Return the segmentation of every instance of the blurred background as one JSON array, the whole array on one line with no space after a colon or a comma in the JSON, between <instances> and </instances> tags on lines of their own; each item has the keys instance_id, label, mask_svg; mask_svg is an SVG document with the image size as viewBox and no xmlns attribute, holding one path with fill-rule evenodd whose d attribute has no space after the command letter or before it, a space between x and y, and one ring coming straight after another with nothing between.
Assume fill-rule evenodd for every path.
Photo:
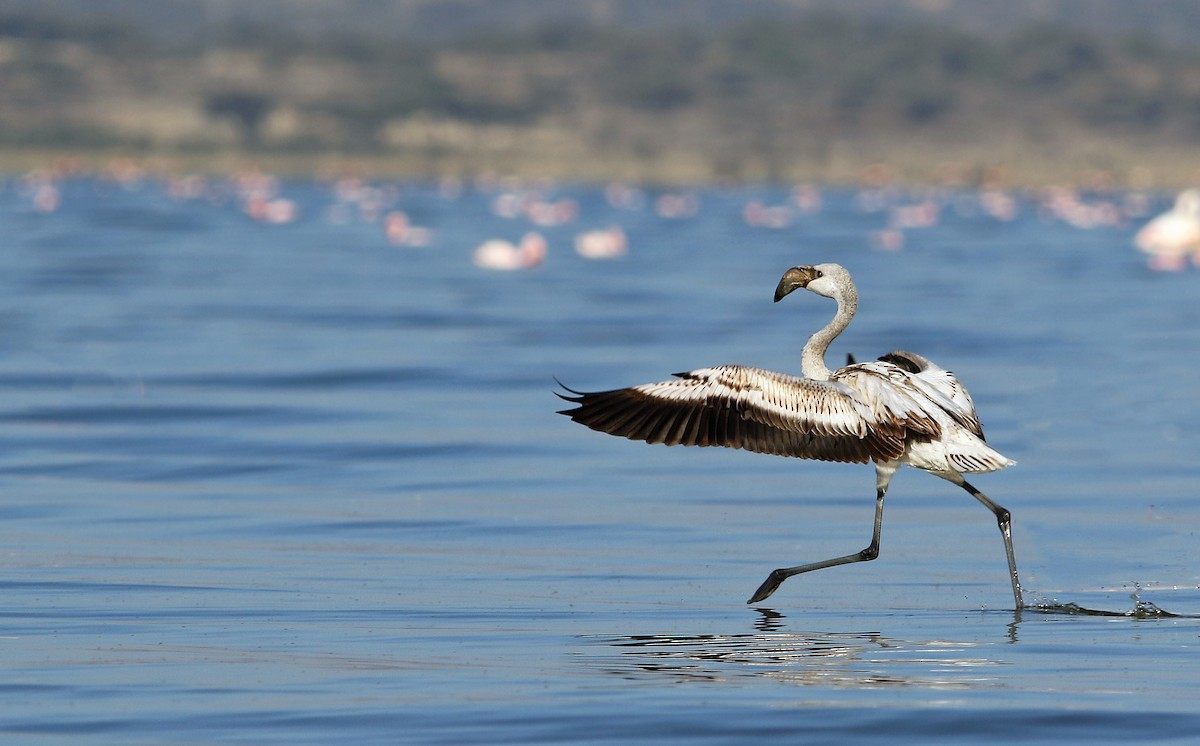
<instances>
[{"instance_id":1,"label":"blurred background","mask_svg":"<svg viewBox=\"0 0 1200 746\"><path fill-rule=\"evenodd\" d=\"M1188 0L1009 0L743 0L254 0L1 0L0 5L0 170L24 169L53 157L147 156L188 168L232 169L250 159L273 169L306 173L349 161L377 173L424 178L481 174L670 182L764 179L844 182L882 171L902 178L964 185L999 180L1028 185L1068 180L1093 186L1177 188L1197 181L1197 160L1179 154L1200 138L1200 5Z\"/></svg>"}]
</instances>

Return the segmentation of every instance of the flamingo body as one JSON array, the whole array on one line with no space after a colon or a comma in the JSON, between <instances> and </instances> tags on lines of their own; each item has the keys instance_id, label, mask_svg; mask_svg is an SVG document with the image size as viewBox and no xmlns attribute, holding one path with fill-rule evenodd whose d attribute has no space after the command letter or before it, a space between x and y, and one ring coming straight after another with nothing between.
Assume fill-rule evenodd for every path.
<instances>
[{"instance_id":1,"label":"flamingo body","mask_svg":"<svg viewBox=\"0 0 1200 746\"><path fill-rule=\"evenodd\" d=\"M533 268L541 264L545 258L547 247L544 239L538 232L530 232L525 235L519 244L499 239L488 240L479 246L473 253L473 262L479 267L485 269L507 271Z\"/></svg>"},{"instance_id":2,"label":"flamingo body","mask_svg":"<svg viewBox=\"0 0 1200 746\"><path fill-rule=\"evenodd\" d=\"M1174 270L1183 269L1190 254L1194 261L1200 261L1200 190L1190 189L1179 194L1172 209L1155 217L1139 230L1134 239L1135 246L1141 251L1150 255L1149 263L1153 269Z\"/></svg>"},{"instance_id":3,"label":"flamingo body","mask_svg":"<svg viewBox=\"0 0 1200 746\"><path fill-rule=\"evenodd\" d=\"M595 260L616 258L622 256L626 253L628 243L625 232L617 225L609 228L589 231L578 234L575 238L575 250L582 257Z\"/></svg>"}]
</instances>

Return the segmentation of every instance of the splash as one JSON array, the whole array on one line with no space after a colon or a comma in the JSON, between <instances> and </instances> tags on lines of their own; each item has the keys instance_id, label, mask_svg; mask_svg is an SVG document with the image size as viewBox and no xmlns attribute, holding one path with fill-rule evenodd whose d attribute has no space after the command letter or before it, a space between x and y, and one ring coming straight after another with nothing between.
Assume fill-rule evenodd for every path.
<instances>
[{"instance_id":1,"label":"splash","mask_svg":"<svg viewBox=\"0 0 1200 746\"><path fill-rule=\"evenodd\" d=\"M1062 614L1091 616L1124 617L1138 619L1192 617L1196 615L1177 614L1163 609L1152 602L1140 598L1140 584L1135 584L1135 590L1129 595L1134 604L1132 609L1115 611L1086 608L1072 602L1064 603L1055 602L1028 606L1022 610L1048 614Z\"/></svg>"}]
</instances>

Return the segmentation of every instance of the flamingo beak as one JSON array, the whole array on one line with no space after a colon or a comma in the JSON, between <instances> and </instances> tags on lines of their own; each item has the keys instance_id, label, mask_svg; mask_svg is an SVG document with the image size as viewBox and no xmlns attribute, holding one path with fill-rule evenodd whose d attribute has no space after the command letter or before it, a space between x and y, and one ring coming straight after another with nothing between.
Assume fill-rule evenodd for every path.
<instances>
[{"instance_id":1,"label":"flamingo beak","mask_svg":"<svg viewBox=\"0 0 1200 746\"><path fill-rule=\"evenodd\" d=\"M806 288L809 282L819 276L815 268L808 266L798 266L787 270L779 282L774 295L774 301L777 302L798 288Z\"/></svg>"}]
</instances>

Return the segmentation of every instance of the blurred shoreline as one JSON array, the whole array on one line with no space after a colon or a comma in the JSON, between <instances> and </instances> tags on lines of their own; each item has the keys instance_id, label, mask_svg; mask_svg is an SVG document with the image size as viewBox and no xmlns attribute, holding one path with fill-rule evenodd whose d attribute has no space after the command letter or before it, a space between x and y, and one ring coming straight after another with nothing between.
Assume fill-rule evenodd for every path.
<instances>
[{"instance_id":1,"label":"blurred shoreline","mask_svg":"<svg viewBox=\"0 0 1200 746\"><path fill-rule=\"evenodd\" d=\"M1035 20L989 33L911 17L903 19L830 12L751 18L714 25L662 25L648 29L635 23L540 22L446 37L419 34L420 26L340 35L226 18L208 34L171 44L142 19L126 18L107 25L26 14L0 16L0 170L14 173L49 167L99 171L113 158L134 159L159 172L229 173L254 168L295 177L345 172L408 179L487 177L676 185L724 183L921 184L1009 188L1067 184L1094 188L1177 189L1200 183L1200 54L1149 35L1092 32Z\"/></svg>"},{"instance_id":2,"label":"blurred shoreline","mask_svg":"<svg viewBox=\"0 0 1200 746\"><path fill-rule=\"evenodd\" d=\"M1056 158L1015 150L942 152L929 147L907 146L884 152L882 148L872 149L867 157L845 151L821 161L814 159L768 168L749 158L730 173L720 173L703 153L679 153L654 159L618 154L561 153L557 154L514 152L499 155L447 154L436 158L421 154L320 152L284 153L231 149L213 153L180 153L134 148L76 149L54 148L0 148L0 174L11 176L46 170L61 176L96 174L131 167L142 173L169 175L193 174L222 175L259 171L295 179L337 178L349 175L367 178L428 181L450 178L591 183L626 182L646 185L677 186L752 183L810 183L829 186L884 186L1036 189L1063 185L1094 190L1179 190L1200 184L1200 168L1171 149L1111 150L1099 155L1087 152L1061 153Z\"/></svg>"}]
</instances>

